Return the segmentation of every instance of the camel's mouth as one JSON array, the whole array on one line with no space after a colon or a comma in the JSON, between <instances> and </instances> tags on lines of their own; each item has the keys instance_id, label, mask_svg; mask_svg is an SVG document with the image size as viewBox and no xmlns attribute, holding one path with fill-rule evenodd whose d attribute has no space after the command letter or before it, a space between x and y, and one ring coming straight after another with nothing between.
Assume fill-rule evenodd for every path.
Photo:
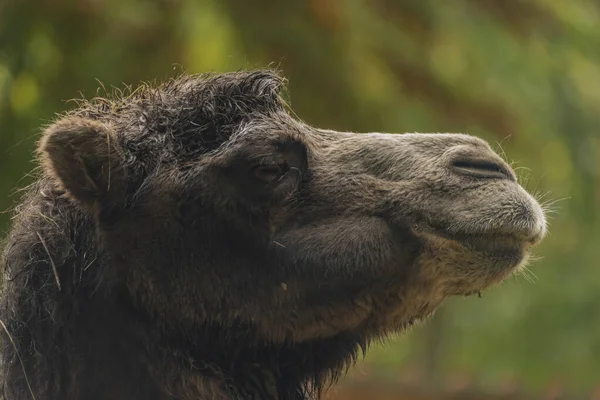
<instances>
[{"instance_id":1,"label":"camel's mouth","mask_svg":"<svg viewBox=\"0 0 600 400\"><path fill-rule=\"evenodd\" d=\"M502 281L527 262L531 248L539 243L545 234L545 221L534 218L513 220L501 225L497 225L492 229L477 229L474 225L470 225L471 229L455 230L442 227L419 224L419 233L432 244L429 248L437 260L441 263L445 281L447 295L463 295L476 294L497 283Z\"/></svg>"},{"instance_id":2,"label":"camel's mouth","mask_svg":"<svg viewBox=\"0 0 600 400\"><path fill-rule=\"evenodd\" d=\"M436 234L447 239L458 241L474 249L489 249L489 251L500 251L507 248L519 248L527 249L540 243L545 235L545 225L544 221L536 221L532 223L508 223L492 229L479 229L475 228L465 229L451 229L447 227L439 226L432 224L430 226Z\"/></svg>"},{"instance_id":3,"label":"camel's mouth","mask_svg":"<svg viewBox=\"0 0 600 400\"><path fill-rule=\"evenodd\" d=\"M509 226L502 227L503 229L483 231L475 233L471 232L457 232L445 236L449 239L457 241L469 250L479 254L489 260L492 261L500 262L508 267L518 267L526 257L531 248L538 244L544 236L545 232L544 226L538 224L527 229L520 226L516 229L511 230Z\"/></svg>"},{"instance_id":4,"label":"camel's mouth","mask_svg":"<svg viewBox=\"0 0 600 400\"><path fill-rule=\"evenodd\" d=\"M536 203L532 202L529 207L516 207L514 212L498 215L494 212L490 216L474 218L467 218L461 221L457 220L450 224L446 223L437 224L433 223L429 225L436 235L459 243L470 250L492 259L504 259L508 258L523 259L529 249L540 243L546 234L546 221L542 210Z\"/></svg>"}]
</instances>

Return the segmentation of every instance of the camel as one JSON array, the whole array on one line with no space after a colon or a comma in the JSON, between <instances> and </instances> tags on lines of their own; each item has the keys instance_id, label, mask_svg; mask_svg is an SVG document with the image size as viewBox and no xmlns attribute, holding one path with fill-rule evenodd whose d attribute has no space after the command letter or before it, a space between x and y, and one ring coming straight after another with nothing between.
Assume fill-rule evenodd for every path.
<instances>
[{"instance_id":1,"label":"camel","mask_svg":"<svg viewBox=\"0 0 600 400\"><path fill-rule=\"evenodd\" d=\"M465 134L396 134L339 132L312 127L294 117L282 96L286 81L277 71L258 70L219 74L183 75L158 85L144 85L130 93L83 101L45 128L37 150L40 172L16 209L3 254L4 280L0 302L0 380L6 400L204 399L316 399L347 370L371 341L402 331L427 318L448 296L477 294L524 266L532 249L546 233L545 215L539 203L520 186L513 170L484 140Z\"/></svg>"}]
</instances>

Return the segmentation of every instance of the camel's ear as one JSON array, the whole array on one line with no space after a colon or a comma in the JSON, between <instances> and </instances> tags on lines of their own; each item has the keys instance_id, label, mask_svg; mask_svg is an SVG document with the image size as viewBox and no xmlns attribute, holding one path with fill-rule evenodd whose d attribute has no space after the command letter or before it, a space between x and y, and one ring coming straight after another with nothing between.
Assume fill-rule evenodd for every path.
<instances>
[{"instance_id":1,"label":"camel's ear","mask_svg":"<svg viewBox=\"0 0 600 400\"><path fill-rule=\"evenodd\" d=\"M102 204L110 201L109 196L119 190L123 183L123 155L117 146L114 134L109 126L98 121L77 117L67 117L51 125L44 133L38 149L44 169L56 179L57 183L68 192L71 196L87 206L92 206L98 203Z\"/></svg>"}]
</instances>

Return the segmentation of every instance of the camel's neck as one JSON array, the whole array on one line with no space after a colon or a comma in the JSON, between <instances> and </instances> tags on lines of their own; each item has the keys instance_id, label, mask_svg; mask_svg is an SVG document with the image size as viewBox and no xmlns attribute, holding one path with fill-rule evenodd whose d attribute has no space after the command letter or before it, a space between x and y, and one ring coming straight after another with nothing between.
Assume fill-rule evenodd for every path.
<instances>
[{"instance_id":1,"label":"camel's neck","mask_svg":"<svg viewBox=\"0 0 600 400\"><path fill-rule=\"evenodd\" d=\"M70 358L65 366L64 375L73 377L65 387L64 398L69 400L123 398L145 400L203 399L228 400L307 400L313 398L305 388L305 383L314 371L315 357L310 346L301 348L282 346L261 347L246 345L240 335L230 341L223 333L218 343L215 339L215 333L205 336L208 329L191 339L179 337L149 324L152 320L143 317L126 303L116 302L114 307L103 309L106 302L93 304L74 321L74 331L68 340L66 354L78 354L79 358Z\"/></svg>"},{"instance_id":2,"label":"camel's neck","mask_svg":"<svg viewBox=\"0 0 600 400\"><path fill-rule=\"evenodd\" d=\"M178 398L188 399L207 398L240 400L244 399L279 400L306 400L314 398L308 392L306 385L314 366L308 364L309 353L305 351L301 353L295 348L282 345L276 346L259 346L255 343L238 335L219 335L219 339L215 340L215 332L208 334L211 328L207 328L192 340L174 340L172 336L157 343L154 354L156 365L161 368L156 377Z\"/></svg>"},{"instance_id":3,"label":"camel's neck","mask_svg":"<svg viewBox=\"0 0 600 400\"><path fill-rule=\"evenodd\" d=\"M366 345L359 339L364 336L357 333L345 333L331 338L293 344L257 344L256 340L244 339L244 334L236 334L236 328L227 327L228 334L219 333L220 329L206 327L199 335L176 340L171 336L156 343L153 352L153 359L161 369L156 371L155 379L163 380L161 384L182 399L211 398L219 399L304 400L317 398L322 388L333 380L340 377L346 365L356 357L357 349Z\"/></svg>"},{"instance_id":4,"label":"camel's neck","mask_svg":"<svg viewBox=\"0 0 600 400\"><path fill-rule=\"evenodd\" d=\"M224 371L215 365L205 364L200 360L195 360L193 367L176 356L170 359L163 359L158 367L159 372L156 377L162 386L172 395L163 399L196 399L243 400L247 399L266 400L309 400L300 390L284 391L279 387L281 383L275 373L260 366L248 364L232 366L233 371Z\"/></svg>"}]
</instances>

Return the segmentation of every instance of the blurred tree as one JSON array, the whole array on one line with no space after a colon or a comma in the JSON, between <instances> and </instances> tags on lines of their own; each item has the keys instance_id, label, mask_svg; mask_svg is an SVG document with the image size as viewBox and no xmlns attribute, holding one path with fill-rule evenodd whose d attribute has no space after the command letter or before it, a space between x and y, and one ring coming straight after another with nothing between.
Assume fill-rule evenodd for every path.
<instances>
[{"instance_id":1,"label":"blurred tree","mask_svg":"<svg viewBox=\"0 0 600 400\"><path fill-rule=\"evenodd\" d=\"M523 179L533 176L526 184L555 210L549 237L539 251L545 257L532 268L538 277L524 270L521 278L485 294L484 301L453 299L444 309L444 318L427 325L421 336L408 335L396 344L376 349L367 360L380 367L408 363L420 365L435 377L457 370L474 371L483 383L517 375L530 387L541 387L556 376L562 376L572 389L583 390L597 382L600 368L600 274L596 265L600 257L600 134L600 51L600 6L593 0L455 0L449 3L436 0L309 0L305 1L161 0L146 2L131 0L6 0L0 7L0 194L0 210L11 210L19 195L7 195L30 182L32 151L41 126L70 105L65 100L81 95L95 96L100 85L109 88L174 75L181 67L189 72L220 71L271 65L281 68L290 80L289 96L295 111L309 123L323 127L360 131L465 131L482 136L506 149ZM10 212L0 213L0 232L8 228Z\"/></svg>"}]
</instances>

